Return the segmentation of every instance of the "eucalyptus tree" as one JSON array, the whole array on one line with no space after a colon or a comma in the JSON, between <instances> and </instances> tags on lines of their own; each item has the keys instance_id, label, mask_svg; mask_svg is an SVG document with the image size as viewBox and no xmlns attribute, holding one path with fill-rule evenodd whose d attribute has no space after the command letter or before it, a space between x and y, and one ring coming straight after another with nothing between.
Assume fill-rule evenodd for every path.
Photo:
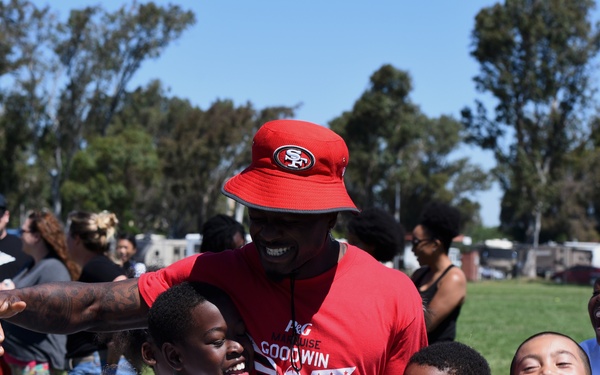
<instances>
[{"instance_id":1,"label":"eucalyptus tree","mask_svg":"<svg viewBox=\"0 0 600 375\"><path fill-rule=\"evenodd\" d=\"M408 229L415 225L419 214L426 203L434 199L461 205L468 222L477 221L479 205L469 200L470 194L488 187L487 177L480 169L469 162L466 158L457 159L450 156L461 146L461 123L449 116L429 118L422 113L418 106L411 101L409 95L412 90L412 82L409 74L390 65L384 65L371 75L369 87L355 103L351 111L344 113L330 123L331 128L343 136L349 147L351 160L345 178L349 193L360 207L378 206L394 213Z\"/></svg>"},{"instance_id":2,"label":"eucalyptus tree","mask_svg":"<svg viewBox=\"0 0 600 375\"><path fill-rule=\"evenodd\" d=\"M49 195L47 169L31 166L31 154L33 150L44 146L44 130L50 121L45 113L48 103L48 99L52 94L48 88L39 88L39 82L56 69L56 60L44 53L44 46L51 42L57 21L47 6L39 9L26 0L11 0L5 2L0 0L0 192L8 196L14 211L26 195L34 198ZM31 203L44 203L42 199ZM45 176L44 182L37 176ZM18 219L18 215L13 215L13 219ZM34 168L36 173L31 173Z\"/></svg>"},{"instance_id":3,"label":"eucalyptus tree","mask_svg":"<svg viewBox=\"0 0 600 375\"><path fill-rule=\"evenodd\" d=\"M501 227L519 240L527 240L537 246L542 225L542 216L556 214L554 205L559 195L558 187L564 176L566 157L588 132L586 116L590 114L589 107L593 92L591 77L594 68L592 62L598 51L599 35L591 20L591 11L595 5L592 0L508 0L503 3L484 8L476 15L472 38L472 55L480 65L480 72L474 79L478 91L491 95L496 103L493 116L488 115L486 105L478 100L475 111L466 107L463 111L463 121L470 134L468 139L482 147L493 151L498 167L494 171L504 192L501 214Z\"/></svg>"},{"instance_id":4,"label":"eucalyptus tree","mask_svg":"<svg viewBox=\"0 0 600 375\"><path fill-rule=\"evenodd\" d=\"M125 5L113 12L109 12L98 6L72 10L65 22L58 21L53 13L44 8L45 16L36 24L22 23L26 28L20 31L29 37L13 37L8 47L18 51L29 51L23 56L26 60L21 69L15 71L10 85L4 88L6 95L20 95L27 98L32 105L31 116L21 116L24 126L32 138L27 160L32 170L45 186L49 186L50 199L56 214L60 215L62 208L62 188L65 182L70 180L75 156L96 138L108 135L110 125L122 102L128 83L144 61L158 57L172 41L178 38L195 20L194 14L176 5L158 6L152 2ZM16 8L11 14L16 15L41 13L30 2L12 0L7 4ZM36 174L41 170L47 171L40 175Z\"/></svg>"}]
</instances>

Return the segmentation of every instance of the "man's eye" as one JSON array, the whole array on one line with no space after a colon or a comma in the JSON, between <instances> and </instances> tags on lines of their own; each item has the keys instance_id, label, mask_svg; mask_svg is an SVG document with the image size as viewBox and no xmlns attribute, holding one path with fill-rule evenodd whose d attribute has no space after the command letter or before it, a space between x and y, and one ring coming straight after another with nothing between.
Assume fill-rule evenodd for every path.
<instances>
[{"instance_id":1,"label":"man's eye","mask_svg":"<svg viewBox=\"0 0 600 375\"><path fill-rule=\"evenodd\" d=\"M212 343L212 345L218 348L223 346L224 345L226 340L224 339L220 340L217 340Z\"/></svg>"}]
</instances>

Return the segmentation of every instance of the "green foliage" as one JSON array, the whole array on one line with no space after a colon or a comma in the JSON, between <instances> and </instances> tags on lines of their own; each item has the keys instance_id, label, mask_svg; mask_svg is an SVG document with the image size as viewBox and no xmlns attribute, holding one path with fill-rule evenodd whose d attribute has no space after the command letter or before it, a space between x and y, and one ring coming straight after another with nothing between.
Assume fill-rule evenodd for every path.
<instances>
[{"instance_id":1,"label":"green foliage","mask_svg":"<svg viewBox=\"0 0 600 375\"><path fill-rule=\"evenodd\" d=\"M105 208L124 202L127 195L119 185L113 185L114 174L102 175L107 170L99 159L103 149L111 149L113 145L103 145L97 137L109 136L113 117L122 105L126 87L133 75L145 60L158 57L167 46L195 21L194 14L174 5L160 7L151 2L132 6L125 5L111 14L98 6L72 10L66 23L58 21L56 15L47 8L39 10L31 3L14 0L0 7L2 35L0 53L0 73L11 72L10 86L0 89L8 93L2 97L3 121L16 120L18 125L29 138L25 140L15 138L14 148L21 161L17 162L9 161L2 171L8 175L19 169L34 172L41 170L49 171L36 176L41 180L31 184L27 179L34 179L27 175L15 186L7 187L23 192L20 202L32 208L39 204L36 200L37 184L49 186L50 194L45 196L57 214L61 216L63 203L69 208L81 204L79 209L100 207ZM86 164L100 168L95 176L87 176ZM75 186L88 178L91 184L87 187ZM21 106L10 106L11 100L18 101L20 97ZM87 192L96 197L81 198ZM23 159L30 167L19 166ZM92 155L79 155L91 151ZM83 176L72 176L81 172Z\"/></svg>"},{"instance_id":2,"label":"green foliage","mask_svg":"<svg viewBox=\"0 0 600 375\"><path fill-rule=\"evenodd\" d=\"M485 173L465 159L451 160L450 154L458 148L462 140L462 125L451 117L427 118L408 98L413 85L408 74L389 65L384 65L370 77L370 86L355 103L353 109L332 121L329 126L345 139L350 150L351 160L345 177L348 190L359 207L380 206L392 212L400 202L400 221L410 230L416 223L419 214L426 203L434 199L450 202L459 206L468 222L478 222L479 206L467 197L471 193L488 188L489 181ZM400 198L398 203L398 190Z\"/></svg>"},{"instance_id":3,"label":"green foliage","mask_svg":"<svg viewBox=\"0 0 600 375\"><path fill-rule=\"evenodd\" d=\"M143 222L138 222L133 225L129 224L130 219L137 216L138 211L143 209L145 202L145 191L156 182L156 175L154 171L158 169L159 163L155 148L149 135L142 129L130 126L118 134L94 138L86 148L78 152L73 158L72 178L64 183L61 192L64 197L65 208L69 211L77 208L97 212L103 210L114 212L121 221L121 226L128 231L138 232L146 229Z\"/></svg>"},{"instance_id":4,"label":"green foliage","mask_svg":"<svg viewBox=\"0 0 600 375\"><path fill-rule=\"evenodd\" d=\"M205 111L191 106L186 102L174 100L171 104L167 121L170 132L158 138L158 153L163 163L162 210L161 215L169 224L169 234L173 236L181 236L189 232L198 232L205 219L218 213L227 211L226 202L219 191L225 180L249 164L252 136L265 121L283 117L293 117L292 108L268 108L260 112L255 110L249 103L236 108L230 100L217 100Z\"/></svg>"},{"instance_id":5,"label":"green foliage","mask_svg":"<svg viewBox=\"0 0 600 375\"><path fill-rule=\"evenodd\" d=\"M540 234L546 234L546 239L555 239L561 236L572 237L568 216L555 220L557 213L566 215L575 213L568 208L580 203L561 192L570 177L567 158L589 131L585 119L593 90L590 78L593 68L591 61L597 55L599 35L590 22L590 12L594 5L593 1L586 0L570 1L551 0L547 1L508 0L503 4L496 4L482 10L476 15L471 55L480 63L480 74L474 78L478 91L491 93L497 101L494 118L490 118L484 105L478 101L475 111L463 109L463 122L470 133L466 140L493 151L499 166L494 172L504 192L501 217L502 229L521 241L538 242ZM541 233L542 216L554 225L552 233ZM585 215L578 217L580 221L585 220Z\"/></svg>"},{"instance_id":6,"label":"green foliage","mask_svg":"<svg viewBox=\"0 0 600 375\"><path fill-rule=\"evenodd\" d=\"M457 326L457 340L478 350L490 363L493 375L508 374L511 360L519 344L532 334L548 330L560 332L569 335L578 342L595 336L587 311L587 303L592 294L592 287L582 286L559 285L521 280L468 283L466 302L461 311Z\"/></svg>"}]
</instances>

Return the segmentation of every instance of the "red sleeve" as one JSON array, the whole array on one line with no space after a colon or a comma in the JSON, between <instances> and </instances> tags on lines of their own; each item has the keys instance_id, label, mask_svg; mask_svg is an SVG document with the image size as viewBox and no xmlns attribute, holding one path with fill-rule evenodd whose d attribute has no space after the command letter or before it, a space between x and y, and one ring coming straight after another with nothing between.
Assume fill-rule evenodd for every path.
<instances>
[{"instance_id":1,"label":"red sleeve","mask_svg":"<svg viewBox=\"0 0 600 375\"><path fill-rule=\"evenodd\" d=\"M405 306L410 308L411 311L405 312L414 317L411 323L404 327L396 336L393 340L391 354L384 373L386 375L399 374L403 374L406 367L411 356L422 348L428 346L427 332L421 299L415 288L415 293L419 303L406 304Z\"/></svg>"},{"instance_id":2,"label":"red sleeve","mask_svg":"<svg viewBox=\"0 0 600 375\"><path fill-rule=\"evenodd\" d=\"M191 281L191 275L197 259L201 254L187 257L169 266L153 272L147 272L141 275L138 281L138 286L141 296L150 308L158 295L170 287L185 281Z\"/></svg>"}]
</instances>

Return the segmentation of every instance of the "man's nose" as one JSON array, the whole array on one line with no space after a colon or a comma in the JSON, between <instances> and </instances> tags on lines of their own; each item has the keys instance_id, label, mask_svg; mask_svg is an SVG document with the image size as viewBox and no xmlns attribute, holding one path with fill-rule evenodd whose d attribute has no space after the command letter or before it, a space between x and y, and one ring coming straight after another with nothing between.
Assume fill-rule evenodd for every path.
<instances>
[{"instance_id":1,"label":"man's nose","mask_svg":"<svg viewBox=\"0 0 600 375\"><path fill-rule=\"evenodd\" d=\"M260 234L263 238L263 239L267 241L271 241L275 240L279 238L281 233L280 227L276 223L270 222L264 225L261 229Z\"/></svg>"},{"instance_id":2,"label":"man's nose","mask_svg":"<svg viewBox=\"0 0 600 375\"><path fill-rule=\"evenodd\" d=\"M228 349L227 347L229 353L236 353L240 354L242 353L244 349L242 345L238 342L237 341L228 339L227 341L228 345Z\"/></svg>"}]
</instances>

